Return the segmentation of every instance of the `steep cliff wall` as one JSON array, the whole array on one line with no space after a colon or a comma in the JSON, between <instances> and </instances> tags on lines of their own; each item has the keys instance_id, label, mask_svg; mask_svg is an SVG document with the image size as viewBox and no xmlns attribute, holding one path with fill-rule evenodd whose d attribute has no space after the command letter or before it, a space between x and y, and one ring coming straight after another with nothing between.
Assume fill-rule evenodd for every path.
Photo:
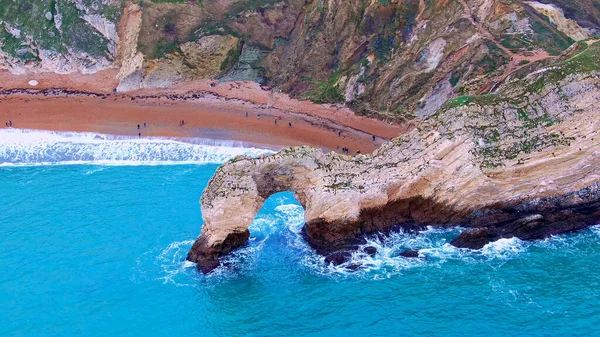
<instances>
[{"instance_id":1,"label":"steep cliff wall","mask_svg":"<svg viewBox=\"0 0 600 337\"><path fill-rule=\"evenodd\" d=\"M299 97L323 103L345 102L362 114L390 120L422 119L432 114L447 101L457 97L488 92L509 76L529 63L541 60L551 62L577 40L596 34L598 27L596 20L600 15L593 1L586 0L577 5L568 1L508 2L493 0L459 0L437 1L401 0L390 1L368 0L337 1L309 0L265 1L257 2L239 0L206 2L201 5L188 3L182 5L144 2L144 23L139 43L140 50L147 56L147 72L152 73L160 63L161 77L177 82L198 78L194 73L193 63L178 47L213 34L237 37L240 43L230 54L237 56L223 61L213 77L225 80L254 80Z\"/></svg>"},{"instance_id":2,"label":"steep cliff wall","mask_svg":"<svg viewBox=\"0 0 600 337\"><path fill-rule=\"evenodd\" d=\"M490 241L515 236L524 239L537 239L590 226L600 221L600 102L600 70L594 61L600 54L600 43L596 43L568 60L504 85L497 94L459 98L447 104L412 132L384 145L371 155L346 156L305 147L286 149L274 155L257 158L236 158L218 169L202 196L201 203L205 226L187 258L207 272L216 265L218 257L243 244L249 236L248 228L266 198L279 191L293 191L305 209L305 231L308 242L322 254L347 248L359 242L365 234L388 230L396 226L430 225L447 226L459 224L476 229L468 231L453 243L460 247L479 248Z\"/></svg>"},{"instance_id":3,"label":"steep cliff wall","mask_svg":"<svg viewBox=\"0 0 600 337\"><path fill-rule=\"evenodd\" d=\"M210 78L223 81L249 80L280 88L291 95L321 103L345 103L361 114L396 121L427 118L450 99L467 95L477 95L495 90L504 80L524 68L533 71L531 64L552 63L576 41L597 35L599 31L600 3L595 0L574 1L569 0L519 1L479 0L424 1L420 0L330 0L230 0L170 2L144 0L133 2L118 0L42 0L19 2L5 0L0 2L0 66L17 73L44 71L63 73L76 72L92 72L110 67L119 67L120 92L147 87L164 87L187 81Z\"/></svg>"}]
</instances>

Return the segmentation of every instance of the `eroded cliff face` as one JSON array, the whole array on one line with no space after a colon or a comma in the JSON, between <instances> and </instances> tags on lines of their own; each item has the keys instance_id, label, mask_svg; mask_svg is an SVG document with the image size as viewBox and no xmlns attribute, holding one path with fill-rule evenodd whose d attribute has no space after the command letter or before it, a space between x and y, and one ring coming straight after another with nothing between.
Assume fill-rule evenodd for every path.
<instances>
[{"instance_id":1,"label":"eroded cliff face","mask_svg":"<svg viewBox=\"0 0 600 337\"><path fill-rule=\"evenodd\" d=\"M18 2L5 0L0 7L0 66L16 73L47 71L60 73L96 71L110 67L120 68L118 91L127 91L150 87L166 87L183 82L208 78L220 81L249 80L275 87L293 96L321 103L346 103L360 114L396 121L427 118L451 98L495 91L502 82L522 69L533 71L531 64L553 63L575 42L599 34L600 3L595 0L550 0L528 1L470 0L426 1L422 0L353 0L349 1L331 0L222 0L175 3L148 0L131 2L119 0L39 0Z\"/></svg>"},{"instance_id":2,"label":"eroded cliff face","mask_svg":"<svg viewBox=\"0 0 600 337\"><path fill-rule=\"evenodd\" d=\"M117 26L124 2L116 0L64 0L48 1L42 0L20 1L0 0L0 69L7 69L13 73L18 74L41 72L51 72L61 74L77 73L93 73L113 66L117 59L117 48L119 41Z\"/></svg>"},{"instance_id":3,"label":"eroded cliff face","mask_svg":"<svg viewBox=\"0 0 600 337\"><path fill-rule=\"evenodd\" d=\"M188 255L188 260L196 262L201 270L208 271L218 265L218 258L245 243L249 236L248 228L266 198L279 191L293 191L305 210L305 232L308 243L322 254L347 249L358 243L366 234L389 230L396 226L428 225L473 227L453 242L456 246L477 249L489 242L505 237L536 239L583 228L600 222L600 102L600 74L591 61L600 56L600 43L596 43L565 61L505 84L497 94L459 98L448 103L412 132L385 144L371 155L346 156L306 147L288 148L274 155L255 158L238 157L218 169L202 196L201 205L204 223L201 234Z\"/></svg>"},{"instance_id":4,"label":"eroded cliff face","mask_svg":"<svg viewBox=\"0 0 600 337\"><path fill-rule=\"evenodd\" d=\"M506 78L540 60L552 63L576 41L598 34L600 13L595 0L575 1L564 0L536 1L460 0L436 1L404 0L383 1L375 0L331 1L317 0L253 1L239 0L178 4L144 2L143 19L138 48L145 58L141 79L142 86L159 86L206 77L223 80L252 80L277 88L294 96L322 103L345 103L361 114L391 120L423 119L431 115L447 101L460 96L480 94L495 90ZM235 47L224 41L222 49L228 49L228 57L214 58L205 63L214 64L210 73L197 73L194 68L200 61L188 56L180 47L213 35L228 36L239 40Z\"/></svg>"}]
</instances>

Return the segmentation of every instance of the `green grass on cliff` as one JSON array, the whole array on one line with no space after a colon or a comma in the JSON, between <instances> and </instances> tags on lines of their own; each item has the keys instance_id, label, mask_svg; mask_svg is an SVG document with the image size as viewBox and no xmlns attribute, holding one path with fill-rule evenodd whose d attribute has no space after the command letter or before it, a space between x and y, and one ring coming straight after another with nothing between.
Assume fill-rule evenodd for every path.
<instances>
[{"instance_id":1,"label":"green grass on cliff","mask_svg":"<svg viewBox=\"0 0 600 337\"><path fill-rule=\"evenodd\" d=\"M308 98L312 101L319 104L330 103L336 103L343 102L345 99L340 90L338 82L340 75L333 74L328 81L324 82L317 82L316 87Z\"/></svg>"},{"instance_id":2,"label":"green grass on cliff","mask_svg":"<svg viewBox=\"0 0 600 337\"><path fill-rule=\"evenodd\" d=\"M23 59L35 59L35 53L24 53L24 50L38 48L53 51L59 53L65 53L69 50L88 53L93 56L99 56L104 55L108 52L106 39L90 25L82 19L84 12L76 7L74 3L66 0L30 0L26 1L0 0L0 21L2 25L0 29L0 48L9 55ZM88 14L99 14L114 22L119 20L124 1L119 1L106 5L100 0L82 0L83 5L88 9ZM20 37L8 33L9 26L14 31L20 31ZM57 14L61 17L60 26L56 22ZM32 39L31 44L23 38L26 36ZM46 15L51 15L49 20Z\"/></svg>"},{"instance_id":3,"label":"green grass on cliff","mask_svg":"<svg viewBox=\"0 0 600 337\"><path fill-rule=\"evenodd\" d=\"M490 94L475 96L462 96L448 102L433 116L431 121L432 125L446 125L453 117L446 114L451 113L461 114L466 123L464 127L477 139L481 140L484 144L478 144L476 151L480 159L481 167L492 168L502 166L508 160L513 160L519 158L519 163L523 163L527 160L526 155L547 147L569 145L573 139L558 133L549 131L548 128L560 122L560 110L542 111L534 103L523 99L531 94L541 93L546 87L554 86L574 74L581 74L592 73L600 71L600 41L588 46L587 42L580 42L580 51L564 61L546 66L546 71L538 74L534 81L526 77L511 83L501 92L513 92L512 96L508 97L498 94ZM452 110L471 105L478 107L473 109Z\"/></svg>"},{"instance_id":4,"label":"green grass on cliff","mask_svg":"<svg viewBox=\"0 0 600 337\"><path fill-rule=\"evenodd\" d=\"M565 79L568 75L587 73L596 71L600 71L600 41L588 46L587 42L579 42L582 50L564 61L556 64L549 65L547 70L533 82L527 82L527 80L519 80L509 85L512 87L516 86L523 88L525 92L536 93L540 92L548 85L557 83ZM494 105L507 100L507 99L498 94L486 94L488 95L470 96L464 96L458 97L447 102L440 110L449 110L455 108L472 104L483 106L490 105Z\"/></svg>"},{"instance_id":5,"label":"green grass on cliff","mask_svg":"<svg viewBox=\"0 0 600 337\"><path fill-rule=\"evenodd\" d=\"M574 74L587 73L595 71L600 71L600 42L596 42L589 46L588 46L586 42L580 42L579 44L583 50L561 63L552 66L551 69L546 72L534 82L527 86L527 92L541 92L547 85L559 82L568 76Z\"/></svg>"}]
</instances>

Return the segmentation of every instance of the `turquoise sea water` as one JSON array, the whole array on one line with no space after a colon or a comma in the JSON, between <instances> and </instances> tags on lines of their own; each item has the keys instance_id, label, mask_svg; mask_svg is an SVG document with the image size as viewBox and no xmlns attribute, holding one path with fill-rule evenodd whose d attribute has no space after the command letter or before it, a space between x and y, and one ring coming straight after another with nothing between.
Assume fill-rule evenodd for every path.
<instances>
[{"instance_id":1,"label":"turquoise sea water","mask_svg":"<svg viewBox=\"0 0 600 337\"><path fill-rule=\"evenodd\" d=\"M600 227L532 244L508 239L486 246L480 253L454 249L446 243L461 230L429 230L420 236L396 233L386 240L370 239L380 252L373 258L356 254L353 258L366 266L357 272L327 265L301 240L303 210L288 192L270 198L251 227L251 244L231 256L215 273L205 277L183 259L200 230L201 218L198 201L217 164L239 153L256 154L263 152L255 149L221 148L159 140L115 140L96 135L64 135L14 132L0 132L0 241L0 336L407 336L600 336ZM397 255L406 248L419 249L423 259L405 259Z\"/></svg>"}]
</instances>

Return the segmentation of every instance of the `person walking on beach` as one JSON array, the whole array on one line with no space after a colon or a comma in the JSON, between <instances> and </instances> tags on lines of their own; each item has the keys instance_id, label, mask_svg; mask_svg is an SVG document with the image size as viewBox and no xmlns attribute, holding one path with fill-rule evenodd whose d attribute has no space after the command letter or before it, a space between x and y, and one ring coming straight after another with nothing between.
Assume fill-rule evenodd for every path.
<instances>
[{"instance_id":1,"label":"person walking on beach","mask_svg":"<svg viewBox=\"0 0 600 337\"><path fill-rule=\"evenodd\" d=\"M248 112L245 113L246 117L248 117Z\"/></svg>"},{"instance_id":2,"label":"person walking on beach","mask_svg":"<svg viewBox=\"0 0 600 337\"><path fill-rule=\"evenodd\" d=\"M183 124L183 121L181 119L180 121L180 126L184 125Z\"/></svg>"},{"instance_id":3,"label":"person walking on beach","mask_svg":"<svg viewBox=\"0 0 600 337\"><path fill-rule=\"evenodd\" d=\"M260 114L258 114L257 117L257 119L260 119Z\"/></svg>"},{"instance_id":4,"label":"person walking on beach","mask_svg":"<svg viewBox=\"0 0 600 337\"><path fill-rule=\"evenodd\" d=\"M338 134L339 137L341 137L341 131L339 131Z\"/></svg>"},{"instance_id":5,"label":"person walking on beach","mask_svg":"<svg viewBox=\"0 0 600 337\"><path fill-rule=\"evenodd\" d=\"M372 137L373 142L374 141L376 141L376 137L374 134Z\"/></svg>"},{"instance_id":6,"label":"person walking on beach","mask_svg":"<svg viewBox=\"0 0 600 337\"><path fill-rule=\"evenodd\" d=\"M140 130L140 124L138 124L137 127L138 130Z\"/></svg>"},{"instance_id":7,"label":"person walking on beach","mask_svg":"<svg viewBox=\"0 0 600 337\"><path fill-rule=\"evenodd\" d=\"M9 127L12 127L12 120L9 120L8 124L9 122Z\"/></svg>"},{"instance_id":8,"label":"person walking on beach","mask_svg":"<svg viewBox=\"0 0 600 337\"><path fill-rule=\"evenodd\" d=\"M276 126L278 122L277 119L277 118L275 118L274 123Z\"/></svg>"},{"instance_id":9,"label":"person walking on beach","mask_svg":"<svg viewBox=\"0 0 600 337\"><path fill-rule=\"evenodd\" d=\"M138 133L138 138L141 138L141 133Z\"/></svg>"},{"instance_id":10,"label":"person walking on beach","mask_svg":"<svg viewBox=\"0 0 600 337\"><path fill-rule=\"evenodd\" d=\"M182 118L182 125L185 125L185 122Z\"/></svg>"},{"instance_id":11,"label":"person walking on beach","mask_svg":"<svg viewBox=\"0 0 600 337\"><path fill-rule=\"evenodd\" d=\"M289 122L289 127L292 128L292 124L293 123Z\"/></svg>"},{"instance_id":12,"label":"person walking on beach","mask_svg":"<svg viewBox=\"0 0 600 337\"><path fill-rule=\"evenodd\" d=\"M147 124L146 126L146 122L144 122L143 126L144 124L144 128L146 128Z\"/></svg>"}]
</instances>

